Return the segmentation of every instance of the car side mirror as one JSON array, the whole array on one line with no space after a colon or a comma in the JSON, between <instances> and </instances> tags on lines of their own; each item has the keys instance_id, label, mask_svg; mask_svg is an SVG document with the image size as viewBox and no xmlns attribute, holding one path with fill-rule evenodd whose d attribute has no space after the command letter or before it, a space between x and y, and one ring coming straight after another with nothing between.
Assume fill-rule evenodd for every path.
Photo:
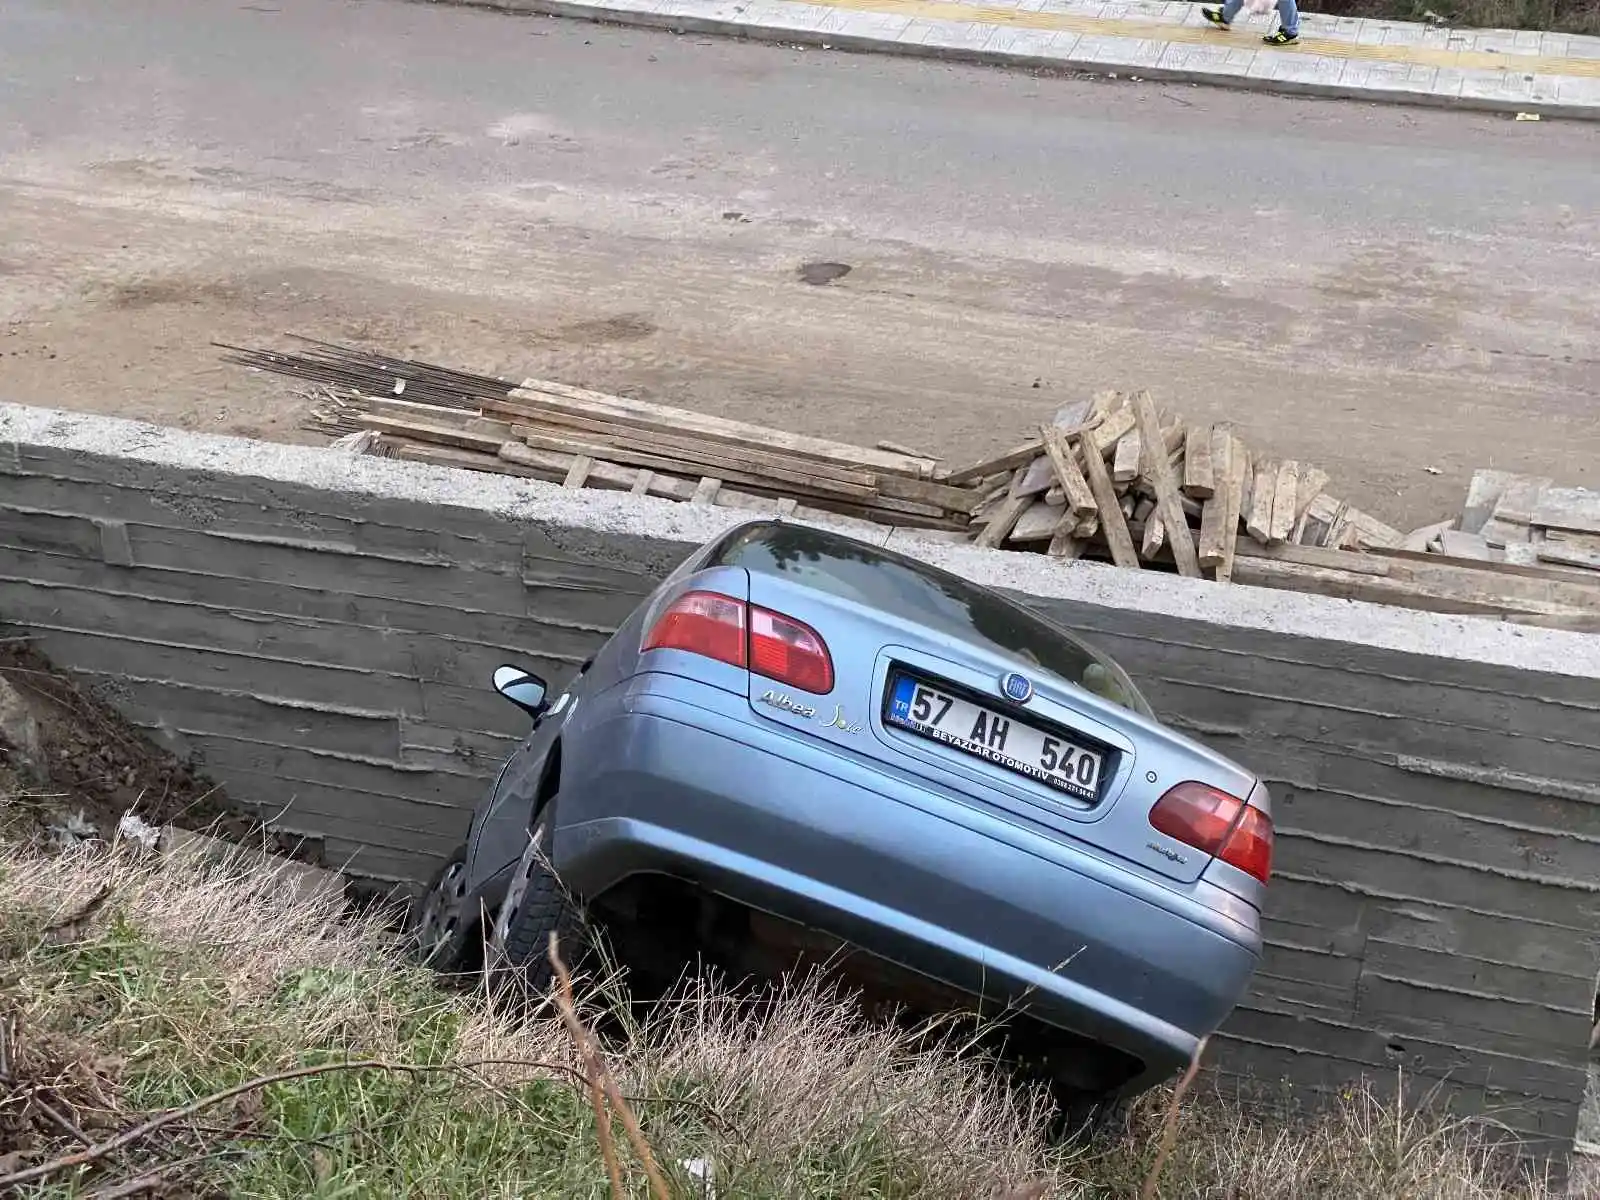
<instances>
[{"instance_id":1,"label":"car side mirror","mask_svg":"<svg viewBox=\"0 0 1600 1200\"><path fill-rule=\"evenodd\" d=\"M498 693L536 719L544 714L549 688L544 681L528 672L514 666L504 665L496 669L493 676L493 686Z\"/></svg>"}]
</instances>

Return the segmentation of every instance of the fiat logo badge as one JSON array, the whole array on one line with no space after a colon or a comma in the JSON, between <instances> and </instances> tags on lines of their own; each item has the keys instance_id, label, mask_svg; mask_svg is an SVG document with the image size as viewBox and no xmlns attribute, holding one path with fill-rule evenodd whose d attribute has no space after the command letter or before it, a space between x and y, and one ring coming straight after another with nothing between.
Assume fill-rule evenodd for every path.
<instances>
[{"instance_id":1,"label":"fiat logo badge","mask_svg":"<svg viewBox=\"0 0 1600 1200\"><path fill-rule=\"evenodd\" d=\"M1001 686L1004 696L1014 702L1021 704L1028 702L1034 694L1033 684L1023 675L1010 671L1001 677Z\"/></svg>"}]
</instances>

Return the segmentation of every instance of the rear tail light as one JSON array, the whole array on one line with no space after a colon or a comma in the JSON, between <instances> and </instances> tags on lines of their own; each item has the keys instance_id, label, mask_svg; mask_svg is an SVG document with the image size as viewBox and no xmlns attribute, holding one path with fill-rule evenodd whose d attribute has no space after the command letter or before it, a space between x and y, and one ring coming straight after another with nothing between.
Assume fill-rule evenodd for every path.
<instances>
[{"instance_id":1,"label":"rear tail light","mask_svg":"<svg viewBox=\"0 0 1600 1200\"><path fill-rule=\"evenodd\" d=\"M1264 812L1229 794L1203 784L1191 781L1178 784L1163 795L1150 813L1150 824L1160 832L1214 857L1219 858L1263 883L1269 880L1273 845L1273 829L1270 817Z\"/></svg>"},{"instance_id":2,"label":"rear tail light","mask_svg":"<svg viewBox=\"0 0 1600 1200\"><path fill-rule=\"evenodd\" d=\"M747 666L746 628L748 607L743 602L715 593L694 590L678 598L659 618L643 644L643 650L674 649L697 654L738 667Z\"/></svg>"},{"instance_id":3,"label":"rear tail light","mask_svg":"<svg viewBox=\"0 0 1600 1200\"><path fill-rule=\"evenodd\" d=\"M712 592L692 591L675 600L658 619L643 643L642 650L675 649L715 659L813 694L825 695L833 691L834 675L830 652L822 638L809 626L783 614Z\"/></svg>"},{"instance_id":4,"label":"rear tail light","mask_svg":"<svg viewBox=\"0 0 1600 1200\"><path fill-rule=\"evenodd\" d=\"M813 694L825 695L833 691L834 673L828 649L819 635L807 625L779 613L756 606L750 606L750 668L756 674L779 681Z\"/></svg>"}]
</instances>

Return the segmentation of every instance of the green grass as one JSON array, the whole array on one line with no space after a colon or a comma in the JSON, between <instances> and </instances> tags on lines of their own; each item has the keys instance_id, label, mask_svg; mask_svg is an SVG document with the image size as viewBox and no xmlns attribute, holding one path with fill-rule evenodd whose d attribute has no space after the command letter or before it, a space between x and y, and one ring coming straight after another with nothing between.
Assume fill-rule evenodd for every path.
<instances>
[{"instance_id":1,"label":"green grass","mask_svg":"<svg viewBox=\"0 0 1600 1200\"><path fill-rule=\"evenodd\" d=\"M481 996L446 990L404 960L378 923L347 917L329 900L295 900L264 865L160 861L124 852L28 859L0 847L0 989L10 1030L0 1115L0 1172L27 1168L80 1149L71 1127L98 1143L162 1114L275 1073L326 1066L326 1071L248 1088L79 1166L55 1171L17 1194L65 1200L158 1172L171 1196L288 1197L602 1197L610 1194L596 1126L570 1037L549 1008L512 1013ZM1166 1112L1163 1094L1143 1106L1128 1140L1070 1152L1047 1143L1041 1097L1012 1087L983 1064L862 1020L847 1000L798 984L757 1011L701 982L644 1029L626 1022L604 1053L677 1197L707 1195L686 1163L708 1161L717 1197L966 1198L1042 1195L1101 1200L1138 1195ZM1401 1112L1361 1093L1312 1125L1272 1126L1207 1096L1182 1106L1178 1144L1160 1195L1245 1200L1539 1199L1539 1187L1502 1188L1472 1129ZM619 1123L613 1131L632 1196L650 1194ZM110 894L91 918L48 933L107 885ZM611 992L587 986L590 1017Z\"/></svg>"}]
</instances>

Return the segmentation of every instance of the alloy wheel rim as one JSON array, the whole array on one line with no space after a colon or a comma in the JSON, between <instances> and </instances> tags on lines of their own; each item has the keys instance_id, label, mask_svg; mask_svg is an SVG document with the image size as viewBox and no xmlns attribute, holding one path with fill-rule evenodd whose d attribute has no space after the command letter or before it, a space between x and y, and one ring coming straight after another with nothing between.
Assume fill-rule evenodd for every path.
<instances>
[{"instance_id":1,"label":"alloy wheel rim","mask_svg":"<svg viewBox=\"0 0 1600 1200\"><path fill-rule=\"evenodd\" d=\"M427 957L431 958L439 952L458 929L460 905L465 889L465 863L451 862L426 901L419 930L419 941Z\"/></svg>"}]
</instances>

